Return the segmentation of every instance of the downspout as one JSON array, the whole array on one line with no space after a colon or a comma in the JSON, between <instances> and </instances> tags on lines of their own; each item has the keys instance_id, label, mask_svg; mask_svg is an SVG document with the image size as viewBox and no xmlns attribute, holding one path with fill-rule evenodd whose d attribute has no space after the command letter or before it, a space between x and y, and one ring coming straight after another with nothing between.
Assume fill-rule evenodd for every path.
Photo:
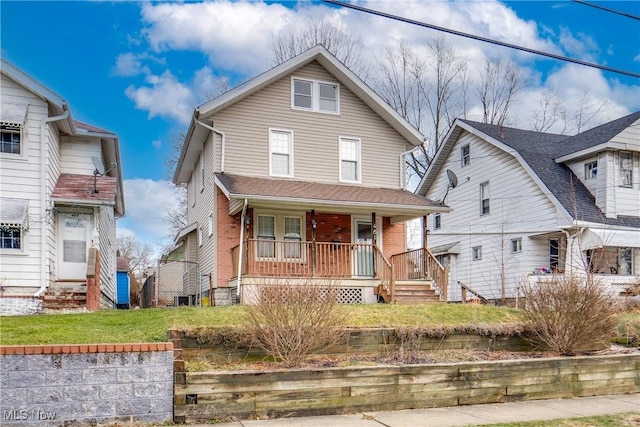
<instances>
[{"instance_id":1,"label":"downspout","mask_svg":"<svg viewBox=\"0 0 640 427\"><path fill-rule=\"evenodd\" d=\"M248 200L244 198L244 202L241 217L240 240L240 245L238 263L237 289L237 293L240 303L242 303L241 292L242 269L243 253L244 234L245 228L246 216L246 212L248 204Z\"/></svg>"},{"instance_id":2,"label":"downspout","mask_svg":"<svg viewBox=\"0 0 640 427\"><path fill-rule=\"evenodd\" d=\"M224 132L197 119L194 119L194 123L212 131L213 132L221 136L221 156L220 173L224 173L225 154L226 148L226 136Z\"/></svg>"},{"instance_id":3,"label":"downspout","mask_svg":"<svg viewBox=\"0 0 640 427\"><path fill-rule=\"evenodd\" d=\"M65 109L65 111L60 115L46 118L42 120L40 130L40 196L41 206L45 207L45 211L49 209L47 193L46 165L45 163L48 159L48 146L45 135L46 129L49 123L66 119L69 117L69 110ZM50 268L47 247L47 243L49 235L49 219L47 214L46 216L47 220L41 223L41 285L37 292L33 295L33 298L39 298L47 290L48 280L47 275ZM65 104L63 108L68 108Z\"/></svg>"}]
</instances>

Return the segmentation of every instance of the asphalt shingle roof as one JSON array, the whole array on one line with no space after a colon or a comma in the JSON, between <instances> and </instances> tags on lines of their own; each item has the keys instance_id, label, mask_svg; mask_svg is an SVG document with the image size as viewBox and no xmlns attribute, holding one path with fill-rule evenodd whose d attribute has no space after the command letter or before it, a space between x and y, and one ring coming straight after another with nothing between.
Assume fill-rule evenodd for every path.
<instances>
[{"instance_id":1,"label":"asphalt shingle roof","mask_svg":"<svg viewBox=\"0 0 640 427\"><path fill-rule=\"evenodd\" d=\"M630 115L584 132L571 137L564 135L552 134L506 127L465 120L460 120L495 139L516 150L556 198L574 219L619 226L640 227L640 216L619 216L615 218L606 218L596 205L594 197L578 177L565 164L556 163L555 159L570 153L604 143L608 141L640 117L640 111Z\"/></svg>"}]
</instances>

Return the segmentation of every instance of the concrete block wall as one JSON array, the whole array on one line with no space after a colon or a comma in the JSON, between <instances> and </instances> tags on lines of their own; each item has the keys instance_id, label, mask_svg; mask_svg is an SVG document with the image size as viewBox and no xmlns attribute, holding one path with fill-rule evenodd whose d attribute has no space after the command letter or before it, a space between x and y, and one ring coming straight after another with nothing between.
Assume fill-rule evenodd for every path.
<instances>
[{"instance_id":1,"label":"concrete block wall","mask_svg":"<svg viewBox=\"0 0 640 427\"><path fill-rule=\"evenodd\" d=\"M173 416L173 343L153 343L147 344L40 345L28 346L0 346L0 424L4 426L31 426L94 425L102 423L131 422L155 422L160 423L171 421Z\"/></svg>"}]
</instances>

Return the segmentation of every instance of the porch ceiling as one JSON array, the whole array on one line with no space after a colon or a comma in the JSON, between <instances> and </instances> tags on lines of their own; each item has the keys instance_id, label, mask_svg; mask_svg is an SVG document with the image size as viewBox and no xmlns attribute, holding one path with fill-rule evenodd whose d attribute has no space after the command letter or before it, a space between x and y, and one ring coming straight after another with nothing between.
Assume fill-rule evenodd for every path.
<instances>
[{"instance_id":1,"label":"porch ceiling","mask_svg":"<svg viewBox=\"0 0 640 427\"><path fill-rule=\"evenodd\" d=\"M229 200L247 200L252 207L261 207L309 210L314 209L319 212L339 212L352 213L375 212L381 215L406 219L434 212L449 212L450 208L426 198L407 191L396 189L374 188L350 185L317 183L291 180L261 178L224 174L216 174L216 184ZM235 214L242 208L241 204L230 203L230 214Z\"/></svg>"}]
</instances>

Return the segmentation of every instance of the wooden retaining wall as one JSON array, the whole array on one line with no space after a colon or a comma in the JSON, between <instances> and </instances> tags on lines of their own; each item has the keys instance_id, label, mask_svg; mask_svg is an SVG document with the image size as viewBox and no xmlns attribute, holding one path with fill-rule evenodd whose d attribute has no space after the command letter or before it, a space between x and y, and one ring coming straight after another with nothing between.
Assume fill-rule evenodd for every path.
<instances>
[{"instance_id":1,"label":"wooden retaining wall","mask_svg":"<svg viewBox=\"0 0 640 427\"><path fill-rule=\"evenodd\" d=\"M528 351L532 349L531 345L525 340L518 336L486 336L459 334L455 334L440 338L423 337L413 342L402 342L393 328L352 328L347 331L347 336L343 345L335 346L322 354L329 355L360 355L389 356L397 353L400 346L404 344L405 351L417 350L421 351L478 349L496 351ZM192 334L176 330L169 332L169 337L174 343L174 347L182 349L182 356L185 361L204 360L216 364L242 361L248 358L252 360L266 356L265 352L257 348L244 347L228 340L207 339L205 334L197 338Z\"/></svg>"},{"instance_id":2,"label":"wooden retaining wall","mask_svg":"<svg viewBox=\"0 0 640 427\"><path fill-rule=\"evenodd\" d=\"M242 419L338 414L358 412L451 406L484 403L640 392L640 354L626 355L590 356L486 362L421 365L278 370L268 371L218 371L176 374L174 408L174 422L198 422L235 417Z\"/></svg>"}]
</instances>

